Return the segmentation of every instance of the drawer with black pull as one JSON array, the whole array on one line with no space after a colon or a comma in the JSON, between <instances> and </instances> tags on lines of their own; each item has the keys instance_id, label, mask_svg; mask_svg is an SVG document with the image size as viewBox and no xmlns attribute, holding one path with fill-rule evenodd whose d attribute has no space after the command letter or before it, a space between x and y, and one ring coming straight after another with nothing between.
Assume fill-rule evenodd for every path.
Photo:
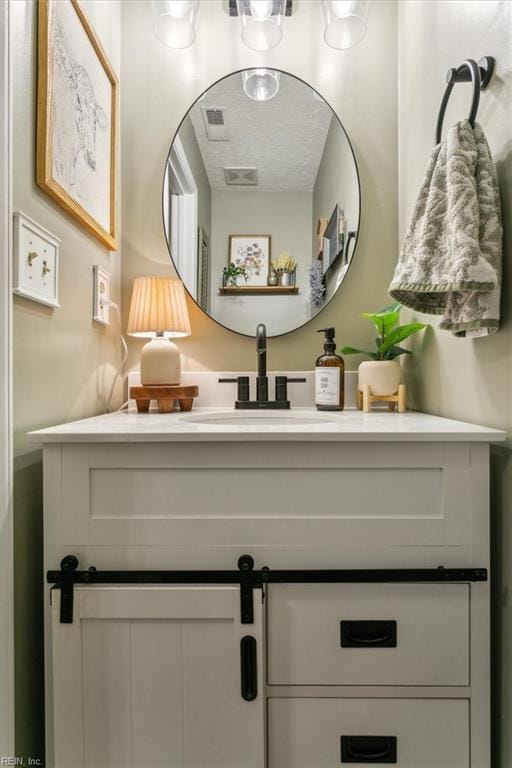
<instances>
[{"instance_id":1,"label":"drawer with black pull","mask_svg":"<svg viewBox=\"0 0 512 768\"><path fill-rule=\"evenodd\" d=\"M364 768L375 765L393 765L403 768L469 768L469 704L467 700L387 699L270 698L269 703L269 768L333 768L347 764L358 765Z\"/></svg>"},{"instance_id":2,"label":"drawer with black pull","mask_svg":"<svg viewBox=\"0 0 512 768\"><path fill-rule=\"evenodd\" d=\"M268 590L268 683L278 685L378 685L401 686L469 686L469 586L465 584L408 584L272 584Z\"/></svg>"}]
</instances>

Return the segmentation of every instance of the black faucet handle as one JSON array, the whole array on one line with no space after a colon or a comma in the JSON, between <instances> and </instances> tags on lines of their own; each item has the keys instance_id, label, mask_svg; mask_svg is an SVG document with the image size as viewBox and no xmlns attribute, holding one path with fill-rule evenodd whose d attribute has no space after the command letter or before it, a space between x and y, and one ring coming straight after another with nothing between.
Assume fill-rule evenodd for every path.
<instances>
[{"instance_id":1,"label":"black faucet handle","mask_svg":"<svg viewBox=\"0 0 512 768\"><path fill-rule=\"evenodd\" d=\"M250 381L249 376L238 376L238 386L237 397L238 401L249 401L250 397Z\"/></svg>"},{"instance_id":2,"label":"black faucet handle","mask_svg":"<svg viewBox=\"0 0 512 768\"><path fill-rule=\"evenodd\" d=\"M237 401L248 401L250 396L249 385L249 376L240 376L236 378L219 378L217 383L237 383Z\"/></svg>"},{"instance_id":3,"label":"black faucet handle","mask_svg":"<svg viewBox=\"0 0 512 768\"><path fill-rule=\"evenodd\" d=\"M256 400L259 402L268 402L268 377L258 375L256 379Z\"/></svg>"},{"instance_id":4,"label":"black faucet handle","mask_svg":"<svg viewBox=\"0 0 512 768\"><path fill-rule=\"evenodd\" d=\"M289 378L285 375L276 376L275 383L275 390L276 396L275 398L277 402L285 402L288 400L287 385L290 383L306 383L306 378Z\"/></svg>"}]
</instances>

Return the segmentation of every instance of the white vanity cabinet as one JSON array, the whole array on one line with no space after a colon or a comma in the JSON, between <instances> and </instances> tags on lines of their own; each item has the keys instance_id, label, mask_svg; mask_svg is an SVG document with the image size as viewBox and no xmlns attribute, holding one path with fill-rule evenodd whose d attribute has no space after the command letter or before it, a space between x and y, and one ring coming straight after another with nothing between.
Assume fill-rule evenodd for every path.
<instances>
[{"instance_id":1,"label":"white vanity cabinet","mask_svg":"<svg viewBox=\"0 0 512 768\"><path fill-rule=\"evenodd\" d=\"M480 580L489 563L488 443L504 438L500 432L419 414L360 413L347 411L325 424L202 426L176 414L114 414L33 433L31 440L44 442L46 570L58 571L65 555L77 556L81 573L94 566L99 580L87 573L73 587L73 615L61 623L61 602L69 600L62 581L47 593L46 627L47 767L54 768L328 768L346 764L394 764L403 768L490 768L489 580ZM242 590L238 582L162 583L155 572L237 571L237 560L246 552L269 581L252 590L252 620L242 614ZM446 579L439 566L480 575ZM343 569L356 577L336 582L328 573ZM434 569L427 580L414 577L418 569ZM152 573L151 584L140 577L140 571ZM316 580L303 577L310 571L323 574Z\"/></svg>"}]
</instances>

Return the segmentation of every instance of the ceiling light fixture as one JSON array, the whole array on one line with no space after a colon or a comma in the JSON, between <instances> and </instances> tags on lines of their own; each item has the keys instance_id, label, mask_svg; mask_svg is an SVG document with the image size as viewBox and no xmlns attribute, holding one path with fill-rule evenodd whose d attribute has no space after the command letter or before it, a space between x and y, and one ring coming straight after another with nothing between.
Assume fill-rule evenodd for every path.
<instances>
[{"instance_id":1,"label":"ceiling light fixture","mask_svg":"<svg viewBox=\"0 0 512 768\"><path fill-rule=\"evenodd\" d=\"M280 78L280 71L262 68L244 70L242 73L242 81L245 94L251 99L257 101L266 101L275 97L279 90Z\"/></svg>"},{"instance_id":2,"label":"ceiling light fixture","mask_svg":"<svg viewBox=\"0 0 512 768\"><path fill-rule=\"evenodd\" d=\"M181 49L186 48L194 43L196 35L195 22L199 8L199 0L152 0L153 24L154 33L161 43L170 48Z\"/></svg>"},{"instance_id":3,"label":"ceiling light fixture","mask_svg":"<svg viewBox=\"0 0 512 768\"><path fill-rule=\"evenodd\" d=\"M325 24L324 40L331 48L342 50L350 48L358 44L366 36L367 26L368 0L322 0L322 6Z\"/></svg>"},{"instance_id":4,"label":"ceiling light fixture","mask_svg":"<svg viewBox=\"0 0 512 768\"><path fill-rule=\"evenodd\" d=\"M286 9L286 0L237 0L237 8L242 24L242 40L246 46L253 50L260 51L268 51L279 44L283 36L282 22Z\"/></svg>"}]
</instances>

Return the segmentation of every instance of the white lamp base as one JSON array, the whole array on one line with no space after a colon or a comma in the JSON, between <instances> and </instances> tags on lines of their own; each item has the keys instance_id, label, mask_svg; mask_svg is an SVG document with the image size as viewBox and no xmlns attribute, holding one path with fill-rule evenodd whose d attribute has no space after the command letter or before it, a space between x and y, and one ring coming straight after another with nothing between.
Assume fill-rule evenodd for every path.
<instances>
[{"instance_id":1,"label":"white lamp base","mask_svg":"<svg viewBox=\"0 0 512 768\"><path fill-rule=\"evenodd\" d=\"M181 376L181 364L180 353L178 347L166 337L155 337L145 344L141 352L140 363L140 373L141 383L143 386L152 385L176 385L180 384Z\"/></svg>"}]
</instances>

